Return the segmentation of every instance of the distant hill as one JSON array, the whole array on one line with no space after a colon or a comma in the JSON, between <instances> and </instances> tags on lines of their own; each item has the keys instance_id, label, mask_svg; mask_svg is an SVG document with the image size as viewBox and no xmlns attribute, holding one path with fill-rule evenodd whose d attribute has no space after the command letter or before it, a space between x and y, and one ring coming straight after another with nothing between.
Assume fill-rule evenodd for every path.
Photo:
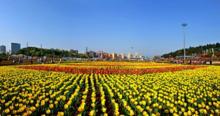
<instances>
[{"instance_id":1,"label":"distant hill","mask_svg":"<svg viewBox=\"0 0 220 116\"><path fill-rule=\"evenodd\" d=\"M83 58L87 58L87 56L83 54L79 53L78 52L78 51L71 50L67 51L69 50L53 49L40 48L34 47L26 47L28 48L23 48L18 51L17 54L22 54L30 56L39 56L37 57L41 56L54 57L72 57Z\"/></svg>"},{"instance_id":2,"label":"distant hill","mask_svg":"<svg viewBox=\"0 0 220 116\"><path fill-rule=\"evenodd\" d=\"M186 55L193 56L191 55L202 56L208 56L206 57L213 55L213 51L215 55L215 56L220 57L220 43L217 43L213 44L201 45L196 47L192 47L186 48ZM166 58L171 57L182 56L183 54L183 49L178 49L180 50L176 50L176 51L165 54L162 55L162 57Z\"/></svg>"}]
</instances>

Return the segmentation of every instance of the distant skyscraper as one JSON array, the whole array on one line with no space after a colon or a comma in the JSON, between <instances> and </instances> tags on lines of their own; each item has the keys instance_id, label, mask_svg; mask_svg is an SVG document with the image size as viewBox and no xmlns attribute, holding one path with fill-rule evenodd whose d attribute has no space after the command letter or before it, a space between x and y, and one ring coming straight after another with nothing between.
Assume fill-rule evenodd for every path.
<instances>
[{"instance_id":1,"label":"distant skyscraper","mask_svg":"<svg viewBox=\"0 0 220 116\"><path fill-rule=\"evenodd\" d=\"M130 53L128 53L127 57L129 60L133 58L133 55Z\"/></svg>"},{"instance_id":2,"label":"distant skyscraper","mask_svg":"<svg viewBox=\"0 0 220 116\"><path fill-rule=\"evenodd\" d=\"M117 58L117 54L116 53L112 53L112 58L113 60Z\"/></svg>"},{"instance_id":3,"label":"distant skyscraper","mask_svg":"<svg viewBox=\"0 0 220 116\"><path fill-rule=\"evenodd\" d=\"M18 52L20 50L21 46L19 43L11 43L11 53L14 54Z\"/></svg>"},{"instance_id":4,"label":"distant skyscraper","mask_svg":"<svg viewBox=\"0 0 220 116\"><path fill-rule=\"evenodd\" d=\"M123 53L121 53L121 59L125 59L125 54Z\"/></svg>"},{"instance_id":5,"label":"distant skyscraper","mask_svg":"<svg viewBox=\"0 0 220 116\"><path fill-rule=\"evenodd\" d=\"M6 46L2 45L0 47L0 53L6 53Z\"/></svg>"}]
</instances>

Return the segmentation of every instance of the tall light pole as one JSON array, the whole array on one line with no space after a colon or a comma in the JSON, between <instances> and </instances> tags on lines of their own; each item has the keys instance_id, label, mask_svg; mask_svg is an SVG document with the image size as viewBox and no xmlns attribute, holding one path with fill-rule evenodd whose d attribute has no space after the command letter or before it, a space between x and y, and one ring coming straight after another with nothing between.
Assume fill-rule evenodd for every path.
<instances>
[{"instance_id":1,"label":"tall light pole","mask_svg":"<svg viewBox=\"0 0 220 116\"><path fill-rule=\"evenodd\" d=\"M183 42L184 50L183 48L184 52L183 55L184 59L184 63L185 63L186 57L186 52L185 48L186 42L186 36L185 27L189 24L185 23L181 23L183 24L181 25L183 28Z\"/></svg>"},{"instance_id":2,"label":"tall light pole","mask_svg":"<svg viewBox=\"0 0 220 116\"><path fill-rule=\"evenodd\" d=\"M27 61L28 59L28 41L26 44L27 48L26 49Z\"/></svg>"},{"instance_id":3,"label":"tall light pole","mask_svg":"<svg viewBox=\"0 0 220 116\"><path fill-rule=\"evenodd\" d=\"M133 53L134 55L133 51L134 53L134 48L135 47L131 46L131 50L130 59L133 58Z\"/></svg>"},{"instance_id":4,"label":"tall light pole","mask_svg":"<svg viewBox=\"0 0 220 116\"><path fill-rule=\"evenodd\" d=\"M41 56L40 61L42 64L43 58L42 47L42 43L40 46L41 47L40 54L40 58Z\"/></svg>"}]
</instances>

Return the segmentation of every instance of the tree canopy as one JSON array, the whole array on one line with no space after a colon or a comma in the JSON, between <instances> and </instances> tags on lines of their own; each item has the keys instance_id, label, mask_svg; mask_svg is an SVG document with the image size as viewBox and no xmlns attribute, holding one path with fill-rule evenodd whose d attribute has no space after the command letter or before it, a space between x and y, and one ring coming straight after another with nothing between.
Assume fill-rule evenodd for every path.
<instances>
[{"instance_id":1,"label":"tree canopy","mask_svg":"<svg viewBox=\"0 0 220 116\"><path fill-rule=\"evenodd\" d=\"M36 56L40 57L41 56L56 57L73 57L82 58L86 58L86 56L82 54L78 53L79 52L75 50L71 50L67 51L69 50L52 49L39 48L35 47L26 47L28 48L23 48L18 51L17 54L22 54L30 56Z\"/></svg>"},{"instance_id":2,"label":"tree canopy","mask_svg":"<svg viewBox=\"0 0 220 116\"><path fill-rule=\"evenodd\" d=\"M201 46L194 47L190 47L186 49L186 55L200 55L205 53L206 54L210 56L212 53L213 55L213 50L215 54L216 52L216 55L219 55L220 51L220 43L216 43L214 44L200 45ZM161 56L166 58L171 57L182 56L183 54L183 49L178 49L180 50L177 50L173 52L168 53Z\"/></svg>"}]
</instances>

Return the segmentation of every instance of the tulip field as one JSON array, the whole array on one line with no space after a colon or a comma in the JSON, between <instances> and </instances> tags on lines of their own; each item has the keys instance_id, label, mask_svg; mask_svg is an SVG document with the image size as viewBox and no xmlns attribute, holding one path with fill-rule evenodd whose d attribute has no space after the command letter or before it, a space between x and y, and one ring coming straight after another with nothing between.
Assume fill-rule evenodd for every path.
<instances>
[{"instance_id":1,"label":"tulip field","mask_svg":"<svg viewBox=\"0 0 220 116\"><path fill-rule=\"evenodd\" d=\"M220 66L201 66L154 63L136 62L83 62L81 63L55 64L29 65L23 66L4 66L0 67L0 115L4 116L9 115L22 115L26 116L33 115L46 115L69 116L79 115L100 116L117 116L121 115L146 116L150 115L154 116L165 115L198 115L203 116L207 115L220 116Z\"/></svg>"}]
</instances>

